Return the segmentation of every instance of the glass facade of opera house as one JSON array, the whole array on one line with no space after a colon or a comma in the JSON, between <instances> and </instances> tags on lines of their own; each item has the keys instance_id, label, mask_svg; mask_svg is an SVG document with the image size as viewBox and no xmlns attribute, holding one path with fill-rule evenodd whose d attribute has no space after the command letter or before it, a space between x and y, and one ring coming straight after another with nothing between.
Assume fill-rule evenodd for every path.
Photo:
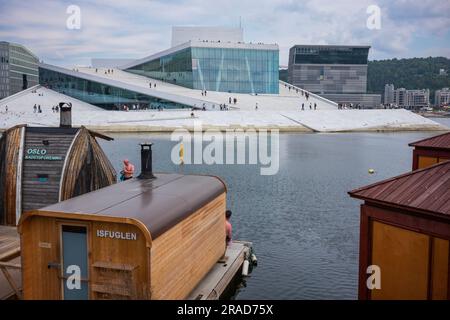
<instances>
[{"instance_id":1,"label":"glass facade of opera house","mask_svg":"<svg viewBox=\"0 0 450 320\"><path fill-rule=\"evenodd\" d=\"M279 94L279 49L256 48L196 47L188 47L164 56L130 67L126 71L175 84L193 89L213 91L241 93L256 93Z\"/></svg>"},{"instance_id":2,"label":"glass facade of opera house","mask_svg":"<svg viewBox=\"0 0 450 320\"><path fill-rule=\"evenodd\" d=\"M45 87L80 100L87 103L109 110L120 110L125 104L129 107L135 105L142 109L159 109L157 108L174 109L191 108L189 106L161 99L136 92L85 79L78 77L40 67L39 68L39 83Z\"/></svg>"}]
</instances>

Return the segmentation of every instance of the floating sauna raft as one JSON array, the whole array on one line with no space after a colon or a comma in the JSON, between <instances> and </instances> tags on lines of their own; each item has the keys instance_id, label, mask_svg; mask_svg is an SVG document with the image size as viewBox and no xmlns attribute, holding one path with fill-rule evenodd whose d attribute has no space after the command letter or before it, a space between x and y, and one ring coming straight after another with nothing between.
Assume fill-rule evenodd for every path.
<instances>
[{"instance_id":1,"label":"floating sauna raft","mask_svg":"<svg viewBox=\"0 0 450 320\"><path fill-rule=\"evenodd\" d=\"M14 127L4 132L0 140L0 224L7 225L17 225L22 212L40 208L116 183L116 178L115 170L97 142L96 137L108 140L112 139L84 128L73 128L69 126L57 127L30 127L22 125Z\"/></svg>"},{"instance_id":2,"label":"floating sauna raft","mask_svg":"<svg viewBox=\"0 0 450 320\"><path fill-rule=\"evenodd\" d=\"M224 258L218 261L208 273L193 290L186 299L191 300L215 300L220 299L233 282L236 277L240 276L243 266L244 260L249 258L252 246L250 242L234 241L227 248ZM0 273L0 300L9 299L21 299L22 293L20 259L20 238L15 227L4 226L0 226L0 263L5 263L0 268L3 268Z\"/></svg>"},{"instance_id":3,"label":"floating sauna raft","mask_svg":"<svg viewBox=\"0 0 450 320\"><path fill-rule=\"evenodd\" d=\"M152 157L148 154L142 161L143 172L141 176L149 179L136 178L92 192L37 210L25 213L19 226L22 253L23 293L25 299L186 299L216 265L226 252L225 231L226 187L219 177L171 174L153 174L146 169ZM67 268L72 264L80 267L82 286L80 290L68 290L65 282L70 275ZM233 263L241 253L232 258Z\"/></svg>"}]
</instances>

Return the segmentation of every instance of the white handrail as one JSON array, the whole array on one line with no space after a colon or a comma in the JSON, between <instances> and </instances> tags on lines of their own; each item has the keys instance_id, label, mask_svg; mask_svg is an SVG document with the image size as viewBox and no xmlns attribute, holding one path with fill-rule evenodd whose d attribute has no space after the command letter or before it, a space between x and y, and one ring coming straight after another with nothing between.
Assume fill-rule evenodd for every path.
<instances>
[{"instance_id":1,"label":"white handrail","mask_svg":"<svg viewBox=\"0 0 450 320\"><path fill-rule=\"evenodd\" d=\"M310 96L314 97L319 100L321 100L328 103L333 105L337 107L339 105L335 102L330 100L316 94L308 91L304 89L291 84L281 80L278 81L281 83L281 84L289 87L289 86L295 89L301 90L308 93Z\"/></svg>"}]
</instances>

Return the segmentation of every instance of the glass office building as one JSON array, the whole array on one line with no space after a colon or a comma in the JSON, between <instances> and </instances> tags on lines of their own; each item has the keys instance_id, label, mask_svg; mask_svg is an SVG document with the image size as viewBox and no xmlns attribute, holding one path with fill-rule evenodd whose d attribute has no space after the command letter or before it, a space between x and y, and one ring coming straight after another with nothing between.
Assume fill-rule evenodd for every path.
<instances>
[{"instance_id":1,"label":"glass office building","mask_svg":"<svg viewBox=\"0 0 450 320\"><path fill-rule=\"evenodd\" d=\"M87 103L109 110L120 110L125 105L129 107L135 105L140 109L159 109L157 108L174 109L191 108L189 106L132 91L122 88L113 86L103 83L86 79L69 74L48 69L42 66L39 69L39 81L41 85L58 92L80 100Z\"/></svg>"},{"instance_id":2,"label":"glass office building","mask_svg":"<svg viewBox=\"0 0 450 320\"><path fill-rule=\"evenodd\" d=\"M21 45L7 42L0 42L0 99L9 96L38 84L38 58L30 51Z\"/></svg>"},{"instance_id":3,"label":"glass office building","mask_svg":"<svg viewBox=\"0 0 450 320\"><path fill-rule=\"evenodd\" d=\"M290 48L288 78L290 83L303 88L309 91L320 94L338 94L345 93L349 94L358 93L366 93L367 81L367 70L369 46L345 46L323 45L298 45Z\"/></svg>"},{"instance_id":4,"label":"glass office building","mask_svg":"<svg viewBox=\"0 0 450 320\"><path fill-rule=\"evenodd\" d=\"M363 65L367 64L368 59L369 47L332 46L299 46L294 48L294 56L295 64L356 64Z\"/></svg>"},{"instance_id":5,"label":"glass office building","mask_svg":"<svg viewBox=\"0 0 450 320\"><path fill-rule=\"evenodd\" d=\"M193 89L212 91L243 93L256 94L254 93L279 94L278 74L279 66L279 50L277 45L251 44L224 44L209 42L191 42L174 50L150 57L131 66L125 67L124 70Z\"/></svg>"},{"instance_id":6,"label":"glass office building","mask_svg":"<svg viewBox=\"0 0 450 320\"><path fill-rule=\"evenodd\" d=\"M369 108L377 107L381 101L381 95L371 94L366 94L367 85L368 57L370 46L325 45L296 45L290 49L289 57L288 78L288 82L294 85L322 96L338 103L359 105Z\"/></svg>"}]
</instances>

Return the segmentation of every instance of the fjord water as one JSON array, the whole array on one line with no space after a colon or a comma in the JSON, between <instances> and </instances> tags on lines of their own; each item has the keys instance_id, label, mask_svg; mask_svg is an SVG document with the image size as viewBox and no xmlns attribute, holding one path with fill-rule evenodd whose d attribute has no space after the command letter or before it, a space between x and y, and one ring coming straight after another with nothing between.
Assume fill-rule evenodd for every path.
<instances>
[{"instance_id":1,"label":"fjord water","mask_svg":"<svg viewBox=\"0 0 450 320\"><path fill-rule=\"evenodd\" d=\"M179 172L217 175L224 179L228 188L228 206L233 212L233 238L253 242L258 261L258 265L246 282L247 286L239 289L235 299L357 299L357 289L359 237L359 201L349 197L347 191L411 170L412 152L407 143L438 134L435 132L406 132L400 133L280 134L280 168L278 174L273 176L261 176L259 165L185 165L182 169L170 161L170 152L177 142L172 142L169 135L135 134L109 134L116 139L111 142L100 142L118 172L123 158L127 158L136 165L136 172L140 172L140 153L138 143L149 141L153 142L153 167L155 172ZM375 174L368 174L368 168L374 168Z\"/></svg>"}]
</instances>

